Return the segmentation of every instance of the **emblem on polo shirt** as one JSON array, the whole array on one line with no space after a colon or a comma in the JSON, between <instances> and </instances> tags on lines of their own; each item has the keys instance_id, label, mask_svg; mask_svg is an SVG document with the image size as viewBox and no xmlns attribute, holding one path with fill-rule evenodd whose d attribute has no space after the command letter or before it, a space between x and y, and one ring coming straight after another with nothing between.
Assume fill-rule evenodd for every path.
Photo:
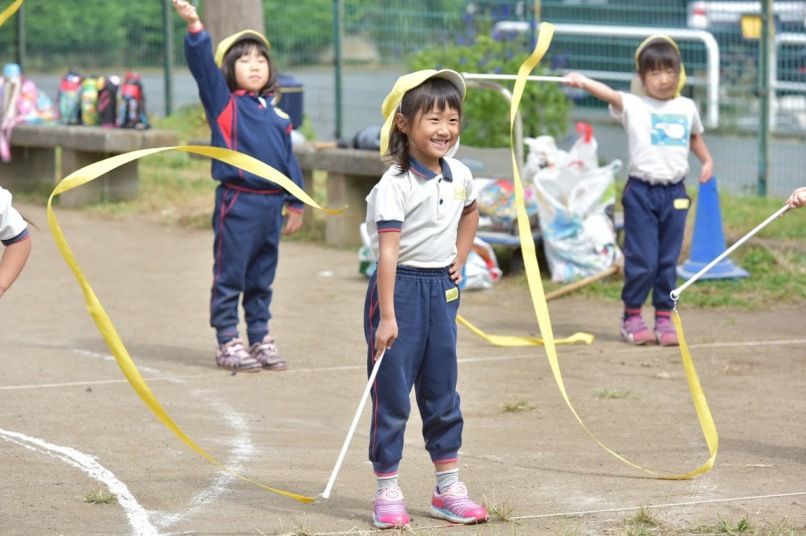
<instances>
[{"instance_id":1,"label":"emblem on polo shirt","mask_svg":"<svg viewBox=\"0 0 806 536\"><path fill-rule=\"evenodd\" d=\"M457 200L465 200L466 198L466 192L464 188L463 188L458 187L454 188L454 199Z\"/></svg>"}]
</instances>

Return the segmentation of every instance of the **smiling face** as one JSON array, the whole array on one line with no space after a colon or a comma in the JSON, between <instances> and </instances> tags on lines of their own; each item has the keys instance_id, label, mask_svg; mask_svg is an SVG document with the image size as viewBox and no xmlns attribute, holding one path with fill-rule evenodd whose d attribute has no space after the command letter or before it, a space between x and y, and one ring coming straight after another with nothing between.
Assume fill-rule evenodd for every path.
<instances>
[{"instance_id":1,"label":"smiling face","mask_svg":"<svg viewBox=\"0 0 806 536\"><path fill-rule=\"evenodd\" d=\"M459 111L448 106L441 110L435 104L430 110L418 112L411 124L407 124L406 118L402 114L398 114L397 121L397 127L408 136L409 153L418 161L436 173L441 173L441 167L439 162L457 142L460 132L460 124L461 120Z\"/></svg>"},{"instance_id":2,"label":"smiling face","mask_svg":"<svg viewBox=\"0 0 806 536\"><path fill-rule=\"evenodd\" d=\"M270 68L268 59L259 51L257 47L253 46L246 49L242 55L235 60L234 67L235 80L238 88L246 91L258 93L266 86L270 75Z\"/></svg>"}]
</instances>

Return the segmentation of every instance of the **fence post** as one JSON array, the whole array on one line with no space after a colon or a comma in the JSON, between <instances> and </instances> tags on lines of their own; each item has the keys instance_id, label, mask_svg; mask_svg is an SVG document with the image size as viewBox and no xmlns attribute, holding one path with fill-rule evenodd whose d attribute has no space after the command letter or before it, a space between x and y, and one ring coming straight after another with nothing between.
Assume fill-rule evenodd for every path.
<instances>
[{"instance_id":1,"label":"fence post","mask_svg":"<svg viewBox=\"0 0 806 536\"><path fill-rule=\"evenodd\" d=\"M773 22L773 0L763 0L761 15L761 31L759 47L759 120L758 177L757 192L759 196L766 197L769 172L770 149L769 144L770 120L770 78L769 74L770 44L770 39L773 34L771 30Z\"/></svg>"}]
</instances>

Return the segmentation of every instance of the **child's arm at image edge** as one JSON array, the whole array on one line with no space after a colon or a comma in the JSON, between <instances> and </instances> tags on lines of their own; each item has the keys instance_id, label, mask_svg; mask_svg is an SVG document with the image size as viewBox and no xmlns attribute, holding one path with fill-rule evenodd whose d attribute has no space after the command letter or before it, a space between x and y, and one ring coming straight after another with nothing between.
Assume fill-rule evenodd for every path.
<instances>
[{"instance_id":1,"label":"child's arm at image edge","mask_svg":"<svg viewBox=\"0 0 806 536\"><path fill-rule=\"evenodd\" d=\"M18 277L25 265L30 254L32 246L30 235L24 239L7 246L0 259L0 297L6 292Z\"/></svg>"},{"instance_id":2,"label":"child's arm at image edge","mask_svg":"<svg viewBox=\"0 0 806 536\"><path fill-rule=\"evenodd\" d=\"M788 205L793 208L801 208L806 205L806 186L800 187L794 190L791 195L787 201Z\"/></svg>"}]
</instances>

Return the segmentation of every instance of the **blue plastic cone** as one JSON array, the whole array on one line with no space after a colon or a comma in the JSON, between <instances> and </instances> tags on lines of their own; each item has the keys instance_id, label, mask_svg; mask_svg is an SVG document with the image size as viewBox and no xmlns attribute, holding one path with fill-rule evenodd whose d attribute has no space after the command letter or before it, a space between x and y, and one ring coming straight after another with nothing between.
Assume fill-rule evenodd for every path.
<instances>
[{"instance_id":1,"label":"blue plastic cone","mask_svg":"<svg viewBox=\"0 0 806 536\"><path fill-rule=\"evenodd\" d=\"M686 280L690 279L727 249L722 224L719 200L716 181L715 177L705 183L700 183L695 218L693 235L689 259L677 268L678 276ZM738 278L750 276L749 272L735 265L727 256L699 278L704 279Z\"/></svg>"}]
</instances>

